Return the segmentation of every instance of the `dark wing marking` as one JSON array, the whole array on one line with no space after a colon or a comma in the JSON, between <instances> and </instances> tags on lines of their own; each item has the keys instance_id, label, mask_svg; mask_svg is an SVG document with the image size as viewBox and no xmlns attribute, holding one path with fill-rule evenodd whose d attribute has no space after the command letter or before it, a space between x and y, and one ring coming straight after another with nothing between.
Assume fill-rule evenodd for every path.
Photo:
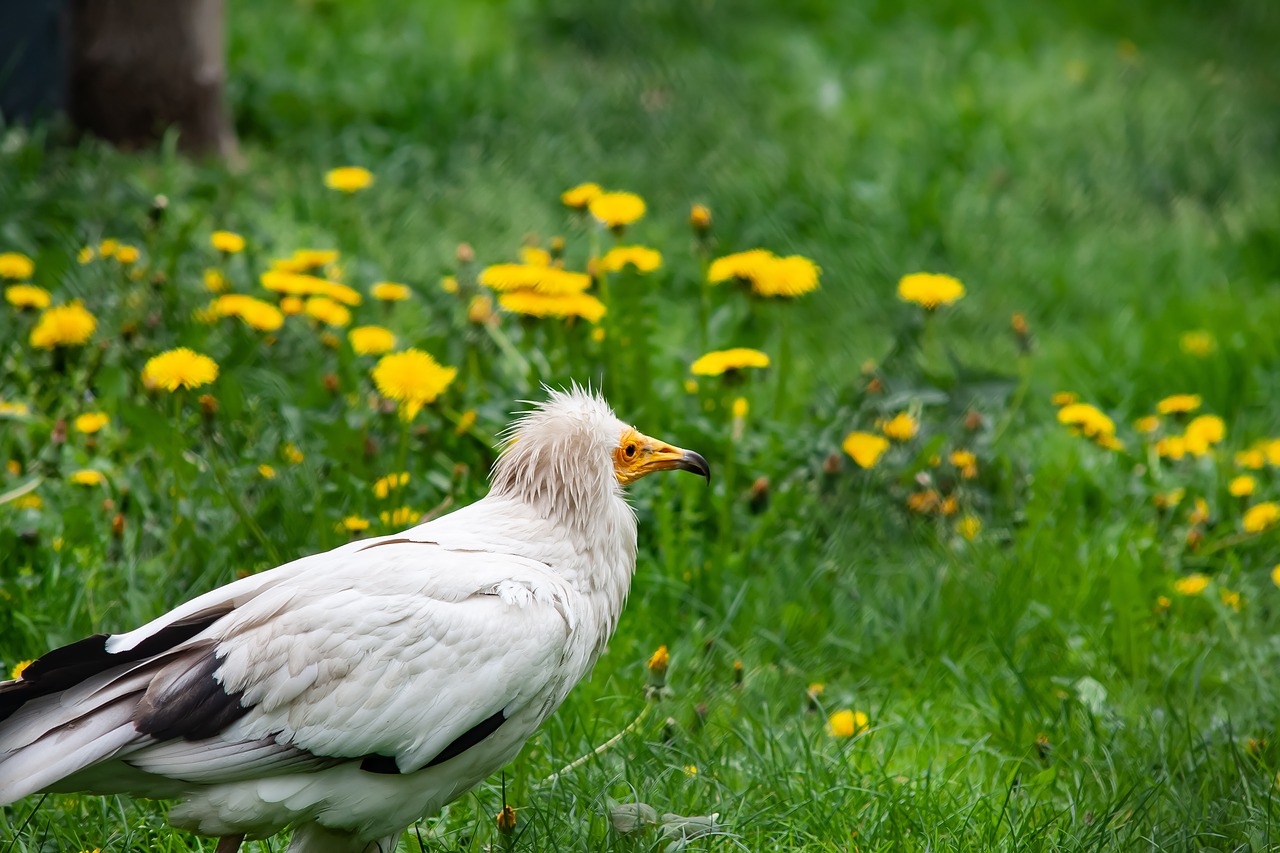
<instances>
[{"instance_id":1,"label":"dark wing marking","mask_svg":"<svg viewBox=\"0 0 1280 853\"><path fill-rule=\"evenodd\" d=\"M494 733L506 720L505 713L501 710L474 726L449 744L424 767L431 767L456 757ZM360 769L373 773L384 774L397 774L401 772L395 757L378 754L364 756L361 762Z\"/></svg>"},{"instance_id":2,"label":"dark wing marking","mask_svg":"<svg viewBox=\"0 0 1280 853\"><path fill-rule=\"evenodd\" d=\"M248 712L249 708L241 704L242 690L230 694L214 676L221 663L215 652L216 644L212 639L190 645L178 653L153 677L135 711L134 724L138 731L161 740L177 739L196 740L212 737Z\"/></svg>"},{"instance_id":3,"label":"dark wing marking","mask_svg":"<svg viewBox=\"0 0 1280 853\"><path fill-rule=\"evenodd\" d=\"M122 665L139 662L162 653L190 639L230 612L234 605L228 604L206 609L165 626L130 649L111 654L105 649L109 635L98 634L48 652L28 666L17 681L0 683L0 721L6 720L27 702L65 690L93 676Z\"/></svg>"}]
</instances>

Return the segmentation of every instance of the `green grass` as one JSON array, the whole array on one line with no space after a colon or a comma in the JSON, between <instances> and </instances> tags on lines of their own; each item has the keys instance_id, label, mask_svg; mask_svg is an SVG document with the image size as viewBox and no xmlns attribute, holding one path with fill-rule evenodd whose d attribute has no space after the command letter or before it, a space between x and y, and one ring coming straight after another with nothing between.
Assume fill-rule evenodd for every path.
<instances>
[{"instance_id":1,"label":"green grass","mask_svg":"<svg viewBox=\"0 0 1280 853\"><path fill-rule=\"evenodd\" d=\"M641 566L611 651L506 773L507 796L521 816L514 849L660 849L656 834L629 839L608 828L607 798L683 815L719 814L724 835L691 841L688 849L883 850L1269 849L1277 845L1277 699L1280 533L1240 536L1242 502L1227 493L1235 452L1280 432L1280 161L1280 77L1272 60L1280 19L1270 4L939 3L907 14L891 3L417 3L348 4L315 0L278 7L238 2L229 10L232 103L248 167L238 173L159 152L125 155L91 142L64 148L58 127L8 131L0 145L0 251L26 251L56 299L82 298L101 321L94 345L74 355L67 373L25 343L32 316L0 312L0 400L29 404L31 416L0 418L0 458L22 462L0 493L41 475L42 511L0 505L0 661L6 666L96 630L124 630L215 584L341 543L340 518L394 508L464 503L482 495L493 435L542 382L600 381L606 360L586 328L503 320L517 358L465 323L465 305L438 288L440 276L514 258L523 239L565 235L571 264L581 269L594 238L557 203L560 191L586 179L644 195L651 211L631 235L665 254L655 277L611 281L610 341L621 342L604 383L624 419L705 454L718 472L710 492L692 478L643 481L632 490L641 521ZM341 248L346 280L361 289L382 278L411 283L416 298L386 315L400 337L463 371L408 439L410 482L401 502L378 501L369 484L398 467L400 426L365 403L372 360L326 347L294 317L269 347L247 328L193 323L214 228L244 233L251 248L227 266L235 287L252 293L267 259L306 246ZM166 828L163 804L58 795L0 811L0 850L211 850L211 843ZM812 257L823 267L822 289L789 305L755 303L725 285L706 296L686 213L694 201L712 206L718 252L760 247ZM1160 460L1130 425L1164 396L1192 392L1227 423L1227 440L1205 459ZM147 356L189 344L221 362L216 419L202 421L191 399L177 431L169 402L143 393L137 375ZM956 484L963 508L984 522L974 542L956 535L954 518L920 517L903 508L918 473L955 479L928 459L957 446L977 451L980 477ZM497 779L419 827L431 850L480 850L496 843ZM921 415L921 435L870 470L823 468L846 434L902 407ZM786 335L791 356L732 388L710 379L686 394L687 366L706 349L754 345L778 357ZM894 294L898 277L924 268L959 276L969 294L927 324ZM622 730L645 708L646 658L662 643L671 646L670 693L618 745L549 786L539 781ZM1050 395L1071 390L1114 417L1127 450L1106 452L1058 425ZM110 263L76 264L76 251L106 236L143 247L141 283ZM55 422L93 407L113 417L94 448L80 435L53 442ZM377 185L349 198L324 189L325 170L350 163L371 168ZM867 712L872 730L851 740L826 734L826 714L842 707ZM1179 337L1195 328L1212 333L1218 350L1203 358L1182 352ZM1193 498L1209 504L1198 550L1186 544ZM1213 580L1199 597L1173 594L1173 581L1195 571ZM1273 466L1258 472L1254 503L1280 497ZM1008 326L1015 311L1028 318L1034 346L1024 355ZM82 466L106 472L105 491L66 482ZM736 442L727 403L742 394L752 407ZM1152 497L1182 485L1188 492L1177 510L1157 511ZM877 360L885 394L868 394L861 366ZM170 198L159 228L147 224L155 194ZM456 416L476 409L476 433L455 435ZM466 240L478 263L460 270L454 251ZM769 478L767 501L749 500L755 478ZM826 684L818 711L805 698L810 682ZM285 441L306 453L298 466L280 456ZM1242 594L1239 613L1219 600L1222 588ZM381 306L363 304L358 322L380 321ZM171 491L175 463L181 470L177 525Z\"/></svg>"}]
</instances>

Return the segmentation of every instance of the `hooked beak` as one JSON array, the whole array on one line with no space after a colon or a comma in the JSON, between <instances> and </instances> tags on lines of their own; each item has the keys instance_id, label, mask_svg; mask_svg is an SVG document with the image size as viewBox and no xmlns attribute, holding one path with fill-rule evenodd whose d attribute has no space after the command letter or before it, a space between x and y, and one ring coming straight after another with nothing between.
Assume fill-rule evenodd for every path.
<instances>
[{"instance_id":1,"label":"hooked beak","mask_svg":"<svg viewBox=\"0 0 1280 853\"><path fill-rule=\"evenodd\" d=\"M709 484L711 477L709 464L703 456L693 451L682 449L633 431L629 439L620 447L616 461L616 475L620 483L627 484L656 471L673 470L687 471L703 476ZM627 456L628 450L634 450L634 456Z\"/></svg>"},{"instance_id":2,"label":"hooked beak","mask_svg":"<svg viewBox=\"0 0 1280 853\"><path fill-rule=\"evenodd\" d=\"M643 466L645 472L665 470L678 470L691 472L703 476L709 484L711 477L709 464L703 456L693 451L667 445L660 445L651 452L647 461Z\"/></svg>"}]
</instances>

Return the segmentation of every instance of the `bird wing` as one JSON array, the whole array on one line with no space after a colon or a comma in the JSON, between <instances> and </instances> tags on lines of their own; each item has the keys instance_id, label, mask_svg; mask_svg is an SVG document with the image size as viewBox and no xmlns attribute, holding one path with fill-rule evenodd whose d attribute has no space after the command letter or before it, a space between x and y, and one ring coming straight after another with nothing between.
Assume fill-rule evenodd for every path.
<instances>
[{"instance_id":1,"label":"bird wing","mask_svg":"<svg viewBox=\"0 0 1280 853\"><path fill-rule=\"evenodd\" d=\"M122 759L141 770L190 782L223 781L360 758L374 772L408 772L445 760L488 736L513 714L538 701L552 707L565 680L575 620L575 594L556 572L532 558L452 547L404 536L355 543L213 590L129 634L95 637L51 653L33 665L37 678L0 685L0 699L16 703L0 726L0 794L7 774L46 769L8 786L16 797L106 760ZM76 759L48 763L44 752L64 754L71 743Z\"/></svg>"}]
</instances>

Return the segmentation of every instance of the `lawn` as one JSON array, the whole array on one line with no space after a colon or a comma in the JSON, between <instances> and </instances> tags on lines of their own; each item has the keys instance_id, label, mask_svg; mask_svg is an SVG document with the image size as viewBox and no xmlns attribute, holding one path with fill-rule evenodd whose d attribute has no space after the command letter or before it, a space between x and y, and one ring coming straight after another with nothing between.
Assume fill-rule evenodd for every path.
<instances>
[{"instance_id":1,"label":"lawn","mask_svg":"<svg viewBox=\"0 0 1280 853\"><path fill-rule=\"evenodd\" d=\"M1280 841L1280 684L1280 158L1280 17L1271 4L942 2L905 12L893 3L644 2L615 4L543 0L352 3L300 0L286 4L229 3L229 93L245 159L243 169L186 161L171 150L124 154L45 125L0 134L0 253L23 253L10 273L92 313L97 325L85 343L39 347L39 308L0 309L0 662L4 669L98 630L128 630L211 586L477 499L509 413L572 379L602 386L624 420L709 458L716 479L651 478L630 489L640 521L640 558L630 600L608 654L503 775L517 830L498 833L504 781L497 777L406 834L401 850L894 850L1273 849ZM56 794L0 809L0 850L212 850L213 842L167 828L164 803ZM533 318L497 305L484 270L559 249L568 270L598 269L613 245L653 246L662 265L597 275L603 318ZM377 355L357 352L348 331L377 324L458 373L411 421L376 392ZM818 264L820 287L789 299L757 296L762 266L708 285L715 259L758 247ZM618 237L560 199L584 181L643 196L648 212ZM215 359L217 379L178 394L145 386L147 360L180 345ZM261 274L302 248L338 251L310 266L336 303L293 304ZM739 346L767 353L770 366L695 376L699 356ZM900 283L935 289L951 280L902 279L920 272L950 275L964 290L931 309L900 297ZM266 308L218 317L218 287L286 309L278 329ZM326 187L326 172L346 165L370 170L373 185L350 193ZM646 690L658 646L670 652L665 691ZM652 806L661 825L622 832L636 802ZM406 284L405 301L376 299L373 284ZM214 249L217 230L243 235L243 251ZM710 209L709 232L690 227L692 205ZM622 732L602 753L551 777ZM284 850L281 838L245 849Z\"/></svg>"}]
</instances>

